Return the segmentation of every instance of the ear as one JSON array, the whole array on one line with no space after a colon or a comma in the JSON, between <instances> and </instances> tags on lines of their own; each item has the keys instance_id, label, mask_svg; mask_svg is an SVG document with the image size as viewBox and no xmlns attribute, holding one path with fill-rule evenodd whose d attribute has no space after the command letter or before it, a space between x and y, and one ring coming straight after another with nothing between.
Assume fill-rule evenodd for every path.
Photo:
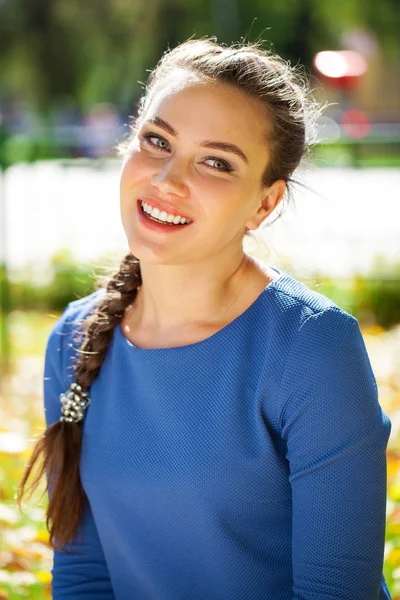
<instances>
[{"instance_id":1,"label":"ear","mask_svg":"<svg viewBox=\"0 0 400 600\"><path fill-rule=\"evenodd\" d=\"M277 180L268 188L263 188L261 195L260 206L256 213L254 213L246 223L247 228L251 230L256 230L266 218L277 206L282 199L286 190L286 184L284 180Z\"/></svg>"}]
</instances>

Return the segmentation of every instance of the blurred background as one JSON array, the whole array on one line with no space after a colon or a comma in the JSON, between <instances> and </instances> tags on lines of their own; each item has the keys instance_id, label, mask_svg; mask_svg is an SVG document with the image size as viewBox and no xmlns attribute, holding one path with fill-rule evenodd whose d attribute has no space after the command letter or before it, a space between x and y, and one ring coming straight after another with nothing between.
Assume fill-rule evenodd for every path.
<instances>
[{"instance_id":1,"label":"blurred background","mask_svg":"<svg viewBox=\"0 0 400 600\"><path fill-rule=\"evenodd\" d=\"M216 36L221 43L264 40L264 45L295 65L303 65L317 101L330 103L320 120L311 164L301 167L296 177L308 186L295 191L296 205L258 235L259 242L246 241L248 252L282 269L333 300L359 320L378 386L381 406L393 421L387 455L388 473L387 521L384 572L393 600L400 600L400 93L400 13L397 0L269 0L65 0L0 0L0 417L0 525L4 537L0 550L0 599L50 599L50 573L52 554L44 524L46 497L34 497L22 516L15 506L15 490L36 438L44 429L42 395L44 352L48 334L68 302L93 292L95 276L129 250L119 217L118 183L120 166L114 147L129 131L129 116L134 116L145 79L165 50L191 37Z\"/></svg>"}]
</instances>

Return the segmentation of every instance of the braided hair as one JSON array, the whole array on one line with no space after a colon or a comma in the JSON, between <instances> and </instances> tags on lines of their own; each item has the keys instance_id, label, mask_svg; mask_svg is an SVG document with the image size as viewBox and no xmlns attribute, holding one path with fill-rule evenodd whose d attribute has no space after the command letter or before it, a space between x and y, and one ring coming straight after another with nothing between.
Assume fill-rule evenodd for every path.
<instances>
[{"instance_id":1,"label":"braided hair","mask_svg":"<svg viewBox=\"0 0 400 600\"><path fill-rule=\"evenodd\" d=\"M66 543L72 542L83 517L87 498L79 475L79 461L82 444L82 421L70 422L59 420L48 427L36 443L17 492L17 502L20 509L27 481L36 465L42 461L29 488L30 496L38 485L43 475L47 474L47 489L50 493L46 516L46 523L50 536L51 545L60 551ZM129 252L122 260L118 269L108 280L105 286L106 292L98 303L95 310L85 319L76 333L80 341L80 346L75 364L75 381L85 393L98 375L112 337L115 326L119 324L123 317L125 309L134 301L138 288L141 284L140 261Z\"/></svg>"}]
</instances>

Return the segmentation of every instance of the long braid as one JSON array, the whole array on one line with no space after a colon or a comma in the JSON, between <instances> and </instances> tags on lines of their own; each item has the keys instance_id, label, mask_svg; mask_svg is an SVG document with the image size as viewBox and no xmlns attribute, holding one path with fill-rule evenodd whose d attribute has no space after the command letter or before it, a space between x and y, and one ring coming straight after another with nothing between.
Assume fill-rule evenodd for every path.
<instances>
[{"instance_id":1,"label":"long braid","mask_svg":"<svg viewBox=\"0 0 400 600\"><path fill-rule=\"evenodd\" d=\"M50 542L54 549L61 550L66 543L72 542L82 520L87 499L80 477L79 468L82 440L82 422L67 422L59 420L48 427L36 443L17 492L17 503L20 509L27 481L37 463L41 464L29 488L30 498L45 473L47 477L47 489L49 493L49 500L46 515L46 523L50 536ZM94 313L90 314L81 324L81 329L77 331L80 346L77 352L77 359L75 363L75 382L86 392L99 373L116 325L122 320L125 310L134 300L141 282L140 264L138 259L129 252L122 260L118 269L109 279L106 285L106 293L99 302Z\"/></svg>"},{"instance_id":2,"label":"long braid","mask_svg":"<svg viewBox=\"0 0 400 600\"><path fill-rule=\"evenodd\" d=\"M138 260L130 252L122 259L119 269L109 280L106 286L107 292L97 306L97 311L82 323L85 330L85 337L81 340L78 352L80 356L75 364L76 380L86 391L98 375L104 359L116 325L122 320L125 309L135 300L137 289L141 284L140 265ZM81 335L78 330L77 335Z\"/></svg>"}]
</instances>

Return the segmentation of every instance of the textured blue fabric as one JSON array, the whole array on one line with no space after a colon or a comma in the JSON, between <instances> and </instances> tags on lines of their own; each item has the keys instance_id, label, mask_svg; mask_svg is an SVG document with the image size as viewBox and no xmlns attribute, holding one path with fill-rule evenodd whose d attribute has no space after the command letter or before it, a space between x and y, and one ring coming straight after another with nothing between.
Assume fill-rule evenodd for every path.
<instances>
[{"instance_id":1,"label":"textured blue fabric","mask_svg":"<svg viewBox=\"0 0 400 600\"><path fill-rule=\"evenodd\" d=\"M141 349L129 342L117 325L99 375L90 388L91 403L85 416L80 470L89 503L82 526L81 542L68 546L69 553L54 552L53 598L59 600L387 600L390 596L382 574L384 550L386 501L386 450L392 424L378 402L377 387L357 320L324 296L312 290L281 270L279 275L244 313L212 336L200 342L177 348ZM53 328L46 349L44 396L47 426L61 417L60 395L74 379L73 360L79 345L73 334L80 322L95 306L105 290L70 303Z\"/></svg>"}]
</instances>

